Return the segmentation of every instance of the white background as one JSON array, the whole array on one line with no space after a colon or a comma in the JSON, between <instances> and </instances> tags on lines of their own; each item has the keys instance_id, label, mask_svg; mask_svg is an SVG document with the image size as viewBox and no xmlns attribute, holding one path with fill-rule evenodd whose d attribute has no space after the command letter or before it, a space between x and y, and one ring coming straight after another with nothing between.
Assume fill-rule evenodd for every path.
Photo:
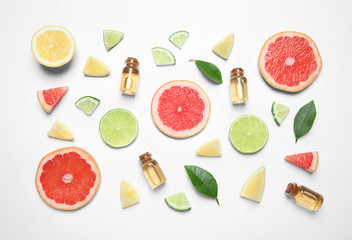
<instances>
[{"instance_id":1,"label":"white background","mask_svg":"<svg viewBox=\"0 0 352 240\"><path fill-rule=\"evenodd\" d=\"M349 1L179 1L42 1L0 1L1 36L0 41L1 91L0 204L0 239L244 239L253 239L260 237L267 239L332 239L347 239L352 237L350 222L352 193L350 183L352 160L350 156L351 142L351 99L352 7ZM47 206L38 195L34 182L37 165L43 156L54 150L71 145L80 146L92 154L98 163L102 174L101 185L93 200L83 208L76 211L60 211ZM318 46L323 62L322 71L313 84L299 94L289 94L275 90L264 81L258 69L258 55L263 44L271 35L286 30L301 31L311 36ZM150 113L150 102L155 91L165 82L178 79L193 80L205 90L212 102L212 111L206 128L196 136L182 140L173 139L161 133L153 123ZM76 41L76 53L71 63L59 71L44 68L35 61L30 49L31 36L44 25L61 25L70 30ZM255 114L266 122L270 135L266 147L256 154L242 155L233 148L228 139L228 131L232 120L245 113ZM114 149L106 145L100 137L98 125L100 119L107 111L117 107L132 110L139 122L139 133L134 143L124 149ZM324 194L325 199L322 209L313 214L294 204L284 193L287 183L294 181ZM211 172L218 181L220 207L211 199L198 194L193 187L183 167L190 164L202 167ZM159 162L168 179L165 185L154 191L150 189L138 163L138 155L150 151ZM119 90L120 77L125 59L130 56L138 58L140 62L140 84L136 97L123 96ZM246 179L260 166L266 166L267 178L263 199L260 204L243 199L238 195ZM249 100L244 106L233 106L230 101L229 74L233 67L243 67L249 83ZM293 120L298 109L313 98L316 104L317 117L311 131L295 144ZM51 114L47 114L38 103L35 91L66 85L71 88ZM320 160L317 172L311 174L284 161L284 155L319 150ZM104 78L85 77L82 72L85 62L91 53L111 67L111 74ZM140 193L141 203L123 210L120 203L119 189L121 178L130 181ZM192 58L214 62L223 74L223 85L214 84L204 77L193 63L187 61ZM220 158L204 158L195 156L194 150L204 142L218 136L221 141L224 155ZM224 61L211 52L211 48L220 39L231 32L235 32L235 44L229 59ZM47 132L57 118L71 128L76 138L72 143L48 138ZM191 211L182 213L174 211L165 204L164 197L180 191L186 192L192 207ZM156 67L150 49L156 46L165 47L173 52L177 61L176 66ZM87 116L74 106L74 102L85 94L100 98L101 103L92 116ZM102 37L103 29L114 29L125 33L124 39L110 53L105 50ZM274 100L292 107L290 113L280 127L276 125L271 114L271 105ZM181 51L168 41L169 34L182 29L189 31L190 36Z\"/></svg>"}]
</instances>

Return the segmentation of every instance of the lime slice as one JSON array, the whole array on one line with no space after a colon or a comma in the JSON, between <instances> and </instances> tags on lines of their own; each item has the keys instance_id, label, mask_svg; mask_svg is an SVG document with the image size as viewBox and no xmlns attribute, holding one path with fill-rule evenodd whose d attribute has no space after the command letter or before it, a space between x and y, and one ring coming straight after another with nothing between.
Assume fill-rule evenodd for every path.
<instances>
[{"instance_id":1,"label":"lime slice","mask_svg":"<svg viewBox=\"0 0 352 240\"><path fill-rule=\"evenodd\" d=\"M266 176L265 167L262 167L257 170L248 178L243 187L240 194L241 197L257 202L261 202L262 197L264 192L265 182Z\"/></svg>"},{"instance_id":2,"label":"lime slice","mask_svg":"<svg viewBox=\"0 0 352 240\"><path fill-rule=\"evenodd\" d=\"M127 181L123 179L121 180L120 189L120 197L122 208L126 208L136 204L140 202L139 194L132 184Z\"/></svg>"},{"instance_id":3,"label":"lime slice","mask_svg":"<svg viewBox=\"0 0 352 240\"><path fill-rule=\"evenodd\" d=\"M191 207L185 194L186 193L181 192L180 193L176 193L170 196L165 198L165 201L169 207L175 210L180 211L186 211L191 209Z\"/></svg>"},{"instance_id":4,"label":"lime slice","mask_svg":"<svg viewBox=\"0 0 352 240\"><path fill-rule=\"evenodd\" d=\"M100 102L100 100L91 96L86 96L82 97L75 102L75 105L85 113L88 115L90 115L93 113L97 106Z\"/></svg>"},{"instance_id":5,"label":"lime slice","mask_svg":"<svg viewBox=\"0 0 352 240\"><path fill-rule=\"evenodd\" d=\"M211 140L210 140L202 145L196 150L196 154L200 156L211 157L220 157L222 153L222 150L219 138L218 137Z\"/></svg>"},{"instance_id":6,"label":"lime slice","mask_svg":"<svg viewBox=\"0 0 352 240\"><path fill-rule=\"evenodd\" d=\"M183 30L179 31L178 31L169 36L169 40L175 45L179 48L181 49L184 44L186 41L189 35L190 34L186 31Z\"/></svg>"},{"instance_id":7,"label":"lime slice","mask_svg":"<svg viewBox=\"0 0 352 240\"><path fill-rule=\"evenodd\" d=\"M290 109L290 108L284 105L274 102L273 101L272 108L272 113L277 124L280 126L283 121L286 117Z\"/></svg>"},{"instance_id":8,"label":"lime slice","mask_svg":"<svg viewBox=\"0 0 352 240\"><path fill-rule=\"evenodd\" d=\"M152 47L152 52L156 65L160 66L161 65L171 65L176 63L176 61L174 55L168 50L164 48L158 47L154 47L153 49Z\"/></svg>"},{"instance_id":9,"label":"lime slice","mask_svg":"<svg viewBox=\"0 0 352 240\"><path fill-rule=\"evenodd\" d=\"M108 51L118 44L122 39L124 35L122 32L111 30L104 30L103 33L104 42L106 50Z\"/></svg>"},{"instance_id":10,"label":"lime slice","mask_svg":"<svg viewBox=\"0 0 352 240\"><path fill-rule=\"evenodd\" d=\"M226 36L215 45L214 46L212 49L213 52L222 58L226 60L227 60L232 50L234 42L234 33L232 33Z\"/></svg>"},{"instance_id":11,"label":"lime slice","mask_svg":"<svg viewBox=\"0 0 352 240\"><path fill-rule=\"evenodd\" d=\"M138 132L138 123L136 118L130 111L123 109L113 109L106 113L101 119L99 125L100 133L103 139L109 146L117 148L124 147L132 143L136 137Z\"/></svg>"},{"instance_id":12,"label":"lime slice","mask_svg":"<svg viewBox=\"0 0 352 240\"><path fill-rule=\"evenodd\" d=\"M265 145L267 141L268 137L268 130L265 122L258 117L253 115L250 114L241 116L234 121L233 122L230 128L229 135L230 140L235 149L242 153L248 154L257 152L262 149Z\"/></svg>"}]
</instances>

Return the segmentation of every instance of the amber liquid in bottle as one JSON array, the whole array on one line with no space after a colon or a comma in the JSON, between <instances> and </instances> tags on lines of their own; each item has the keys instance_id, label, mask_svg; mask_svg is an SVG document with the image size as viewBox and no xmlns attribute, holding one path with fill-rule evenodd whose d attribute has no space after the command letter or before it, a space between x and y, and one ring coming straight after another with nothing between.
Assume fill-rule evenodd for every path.
<instances>
[{"instance_id":1,"label":"amber liquid in bottle","mask_svg":"<svg viewBox=\"0 0 352 240\"><path fill-rule=\"evenodd\" d=\"M234 68L231 72L231 81L230 85L231 91L231 99L233 104L238 104L245 103L248 99L248 90L247 81L246 77L244 77L242 68Z\"/></svg>"},{"instance_id":2,"label":"amber liquid in bottle","mask_svg":"<svg viewBox=\"0 0 352 240\"><path fill-rule=\"evenodd\" d=\"M301 185L299 186L295 183L289 183L286 190L286 194L290 197L295 200L296 204L301 206L311 211L317 211L322 206L323 202L323 196L320 194L306 187Z\"/></svg>"},{"instance_id":3,"label":"amber liquid in bottle","mask_svg":"<svg viewBox=\"0 0 352 240\"><path fill-rule=\"evenodd\" d=\"M142 165L143 172L148 182L152 189L156 188L162 184L166 182L166 178L160 167L160 166L157 161L152 159L148 151L147 153L145 153L139 157Z\"/></svg>"},{"instance_id":4,"label":"amber liquid in bottle","mask_svg":"<svg viewBox=\"0 0 352 240\"><path fill-rule=\"evenodd\" d=\"M136 58L129 57L126 61L126 65L123 69L121 79L120 90L125 94L131 95L135 95L137 91L138 87L139 76L139 72L138 67L139 63L137 59Z\"/></svg>"}]
</instances>

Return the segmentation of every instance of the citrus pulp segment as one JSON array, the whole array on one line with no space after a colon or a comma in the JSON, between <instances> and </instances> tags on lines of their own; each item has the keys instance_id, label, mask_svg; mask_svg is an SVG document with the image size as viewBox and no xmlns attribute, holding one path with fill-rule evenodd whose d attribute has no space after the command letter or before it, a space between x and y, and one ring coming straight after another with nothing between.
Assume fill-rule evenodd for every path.
<instances>
[{"instance_id":1,"label":"citrus pulp segment","mask_svg":"<svg viewBox=\"0 0 352 240\"><path fill-rule=\"evenodd\" d=\"M157 66L166 65L172 65L176 63L176 60L173 54L168 50L164 48L158 47L154 47L153 49L152 47L152 52L154 59L155 63Z\"/></svg>"},{"instance_id":2,"label":"citrus pulp segment","mask_svg":"<svg viewBox=\"0 0 352 240\"><path fill-rule=\"evenodd\" d=\"M169 36L169 40L176 46L181 49L184 44L186 41L189 35L189 32L182 30L180 31L178 31Z\"/></svg>"},{"instance_id":3,"label":"citrus pulp segment","mask_svg":"<svg viewBox=\"0 0 352 240\"><path fill-rule=\"evenodd\" d=\"M262 167L257 170L248 178L243 187L240 194L241 197L257 202L261 202L261 201L264 191L266 176L266 174L265 167Z\"/></svg>"},{"instance_id":4,"label":"citrus pulp segment","mask_svg":"<svg viewBox=\"0 0 352 240\"><path fill-rule=\"evenodd\" d=\"M132 184L130 183L126 180L122 179L121 181L120 188L120 197L122 208L126 208L136 204L140 202L139 194Z\"/></svg>"},{"instance_id":5,"label":"citrus pulp segment","mask_svg":"<svg viewBox=\"0 0 352 240\"><path fill-rule=\"evenodd\" d=\"M309 152L296 154L285 156L285 160L307 171L312 173L316 171L318 166L319 160L319 155L317 151L313 152Z\"/></svg>"},{"instance_id":6,"label":"citrus pulp segment","mask_svg":"<svg viewBox=\"0 0 352 240\"><path fill-rule=\"evenodd\" d=\"M61 87L50 89L39 91L37 91L37 97L39 102L43 108L47 113L50 113L58 103L61 99L67 92L69 89L66 85L65 87Z\"/></svg>"},{"instance_id":7,"label":"citrus pulp segment","mask_svg":"<svg viewBox=\"0 0 352 240\"><path fill-rule=\"evenodd\" d=\"M84 96L76 101L75 105L85 113L88 115L90 115L93 113L97 106L100 102L100 100L91 96Z\"/></svg>"},{"instance_id":8,"label":"citrus pulp segment","mask_svg":"<svg viewBox=\"0 0 352 240\"><path fill-rule=\"evenodd\" d=\"M249 154L257 152L262 149L265 145L267 141L268 137L268 130L265 122L258 117L253 115L247 114L248 115L243 115L233 121L230 128L229 135L230 140L235 149L242 153Z\"/></svg>"},{"instance_id":9,"label":"citrus pulp segment","mask_svg":"<svg viewBox=\"0 0 352 240\"><path fill-rule=\"evenodd\" d=\"M161 86L154 95L151 105L151 112L153 120L158 129L168 136L176 138L184 138L192 136L201 131L206 125L210 115L211 105L208 97L201 87L193 82L185 80L174 80L176 81L171 81Z\"/></svg>"},{"instance_id":10,"label":"citrus pulp segment","mask_svg":"<svg viewBox=\"0 0 352 240\"><path fill-rule=\"evenodd\" d=\"M62 140L73 140L74 138L73 132L65 125L61 122L57 120L56 120L54 124L50 129L48 133L48 136L54 138Z\"/></svg>"},{"instance_id":11,"label":"citrus pulp segment","mask_svg":"<svg viewBox=\"0 0 352 240\"><path fill-rule=\"evenodd\" d=\"M138 133L138 123L136 118L130 111L123 109L114 109L107 112L101 119L99 125L100 132L101 136L105 143L112 147L119 148L127 146L132 143L135 139Z\"/></svg>"},{"instance_id":12,"label":"citrus pulp segment","mask_svg":"<svg viewBox=\"0 0 352 240\"><path fill-rule=\"evenodd\" d=\"M317 46L311 38L305 34L298 32L289 31L276 34L269 38L262 47L259 57L259 68L264 79L273 87L284 91L293 92L301 91L311 84L318 75L322 67L322 61Z\"/></svg>"},{"instance_id":13,"label":"citrus pulp segment","mask_svg":"<svg viewBox=\"0 0 352 240\"><path fill-rule=\"evenodd\" d=\"M200 146L196 151L196 154L200 155L198 156L215 157L220 157L222 153L222 149L221 147L220 140L218 137L208 141Z\"/></svg>"},{"instance_id":14,"label":"citrus pulp segment","mask_svg":"<svg viewBox=\"0 0 352 240\"><path fill-rule=\"evenodd\" d=\"M70 61L73 57L75 50L75 42L73 37L71 33L66 29L60 26L45 26L36 32L32 38L31 45L31 49L34 56L37 61L41 64L48 67L53 67L53 68L62 66Z\"/></svg>"},{"instance_id":15,"label":"citrus pulp segment","mask_svg":"<svg viewBox=\"0 0 352 240\"><path fill-rule=\"evenodd\" d=\"M226 60L228 59L232 50L234 42L234 33L232 33L226 36L216 44L214 46L212 49L213 52L222 58Z\"/></svg>"},{"instance_id":16,"label":"citrus pulp segment","mask_svg":"<svg viewBox=\"0 0 352 240\"><path fill-rule=\"evenodd\" d=\"M91 55L90 55L86 62L83 73L88 76L95 77L103 77L109 75L110 72L110 68L97 58Z\"/></svg>"},{"instance_id":17,"label":"citrus pulp segment","mask_svg":"<svg viewBox=\"0 0 352 240\"><path fill-rule=\"evenodd\" d=\"M280 126L283 121L286 117L290 109L290 108L284 105L274 102L273 101L272 108L272 113L277 124Z\"/></svg>"},{"instance_id":18,"label":"citrus pulp segment","mask_svg":"<svg viewBox=\"0 0 352 240\"><path fill-rule=\"evenodd\" d=\"M117 45L122 39L124 35L123 33L118 31L112 30L103 30L103 34L104 44L107 51L108 51Z\"/></svg>"},{"instance_id":19,"label":"citrus pulp segment","mask_svg":"<svg viewBox=\"0 0 352 240\"><path fill-rule=\"evenodd\" d=\"M176 193L172 195L165 198L165 201L169 207L175 210L180 211L186 211L191 209L190 203L189 202L187 198L185 193L181 192L180 193Z\"/></svg>"},{"instance_id":20,"label":"citrus pulp segment","mask_svg":"<svg viewBox=\"0 0 352 240\"><path fill-rule=\"evenodd\" d=\"M93 198L98 189L100 182L100 170L94 158L87 152L81 148L77 147L66 147L52 152L43 157L39 164L35 179L35 183L39 194L45 203L54 208L62 210L74 210L84 206Z\"/></svg>"}]
</instances>

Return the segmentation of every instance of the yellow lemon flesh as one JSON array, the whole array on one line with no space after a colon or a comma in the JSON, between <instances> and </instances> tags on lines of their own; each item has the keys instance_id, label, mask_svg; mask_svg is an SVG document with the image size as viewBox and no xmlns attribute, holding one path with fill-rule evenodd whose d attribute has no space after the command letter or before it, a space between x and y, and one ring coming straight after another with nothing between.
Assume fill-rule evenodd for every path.
<instances>
[{"instance_id":1,"label":"yellow lemon flesh","mask_svg":"<svg viewBox=\"0 0 352 240\"><path fill-rule=\"evenodd\" d=\"M232 33L226 36L215 45L214 46L212 49L213 52L222 58L226 60L227 60L232 50L234 42L234 33Z\"/></svg>"},{"instance_id":2,"label":"yellow lemon flesh","mask_svg":"<svg viewBox=\"0 0 352 240\"><path fill-rule=\"evenodd\" d=\"M90 55L85 65L83 73L88 76L97 77L102 77L107 76L110 72L110 68L97 58L91 55Z\"/></svg>"},{"instance_id":3,"label":"yellow lemon flesh","mask_svg":"<svg viewBox=\"0 0 352 240\"><path fill-rule=\"evenodd\" d=\"M222 150L219 138L215 138L207 142L202 145L196 150L196 154L197 154L200 156L213 157L217 157L221 156L222 152Z\"/></svg>"},{"instance_id":4,"label":"yellow lemon flesh","mask_svg":"<svg viewBox=\"0 0 352 240\"><path fill-rule=\"evenodd\" d=\"M61 122L57 120L56 120L54 124L51 128L48 133L48 136L54 138L62 140L73 140L74 138L73 132L65 125Z\"/></svg>"},{"instance_id":5,"label":"yellow lemon flesh","mask_svg":"<svg viewBox=\"0 0 352 240\"><path fill-rule=\"evenodd\" d=\"M122 208L126 208L136 204L139 203L140 199L138 193L131 183L123 179L122 181L121 179L120 190L120 196Z\"/></svg>"},{"instance_id":6,"label":"yellow lemon flesh","mask_svg":"<svg viewBox=\"0 0 352 240\"><path fill-rule=\"evenodd\" d=\"M62 27L58 26L45 26L36 32L32 38L31 48L34 56L37 61L41 64L48 67L59 67L69 62L72 58L74 54L75 50L75 42L73 37L71 33L66 29Z\"/></svg>"},{"instance_id":7,"label":"yellow lemon flesh","mask_svg":"<svg viewBox=\"0 0 352 240\"><path fill-rule=\"evenodd\" d=\"M257 202L261 202L262 197L263 195L265 184L266 175L265 172L265 167L262 167L257 170L249 177L244 185L240 194L241 197Z\"/></svg>"}]
</instances>

